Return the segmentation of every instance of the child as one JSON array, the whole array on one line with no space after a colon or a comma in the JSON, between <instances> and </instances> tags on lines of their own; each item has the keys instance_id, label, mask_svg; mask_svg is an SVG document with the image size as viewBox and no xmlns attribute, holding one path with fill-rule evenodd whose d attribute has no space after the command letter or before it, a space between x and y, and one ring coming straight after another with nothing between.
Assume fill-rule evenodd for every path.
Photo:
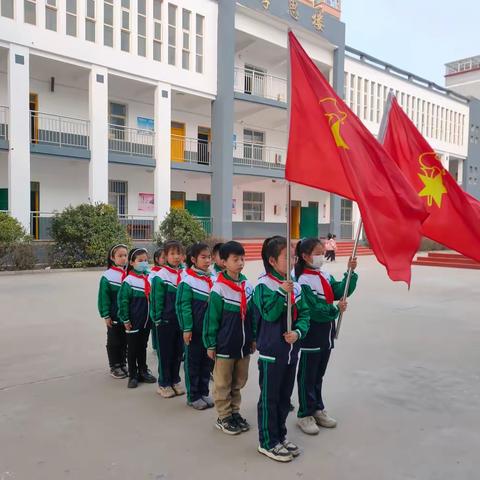
<instances>
[{"instance_id":1,"label":"child","mask_svg":"<svg viewBox=\"0 0 480 480\"><path fill-rule=\"evenodd\" d=\"M287 439L286 419L290 410L290 400L294 385L300 339L307 334L309 327L309 314L299 284L286 280L287 269L291 267L287 263L287 240L283 237L274 237L265 240L262 250L262 257L266 274L260 277L254 295L254 301L260 315L258 328L257 343L259 354L259 379L261 394L258 402L259 452L279 462L288 462L301 453L299 447ZM291 295L292 313L292 331L287 331L287 295Z\"/></svg>"},{"instance_id":2,"label":"child","mask_svg":"<svg viewBox=\"0 0 480 480\"><path fill-rule=\"evenodd\" d=\"M330 233L328 233L327 238L325 241L324 246L325 253L324 257L325 261L329 260L333 261L333 246L331 243L332 238L333 240L333 235Z\"/></svg>"},{"instance_id":3,"label":"child","mask_svg":"<svg viewBox=\"0 0 480 480\"><path fill-rule=\"evenodd\" d=\"M346 311L347 302L342 301L346 279L346 274L341 282L337 282L332 276L322 270L324 249L320 240L312 237L298 242L296 249L297 262L295 268L296 277L308 306L311 320L309 332L302 341L300 363L297 379L299 399L298 425L304 433L314 435L320 432L319 426L329 428L335 427L337 422L327 414L322 397L322 387L323 379L334 343L335 331L335 320L340 312ZM348 295L354 292L357 281L357 273L352 273ZM357 265L356 259L349 259L349 267L355 269ZM336 306L333 304L334 300L340 300Z\"/></svg>"},{"instance_id":4,"label":"child","mask_svg":"<svg viewBox=\"0 0 480 480\"><path fill-rule=\"evenodd\" d=\"M129 378L128 388L136 388L139 382L153 383L157 381L148 368L146 361L146 351L150 328L149 311L149 302L150 284L148 280L148 254L146 249L136 248L129 251L128 260L127 275L118 291L118 314L120 321L125 325L128 351L127 352Z\"/></svg>"},{"instance_id":5,"label":"child","mask_svg":"<svg viewBox=\"0 0 480 480\"><path fill-rule=\"evenodd\" d=\"M148 279L151 285L153 277L161 270L165 263L164 249L161 245L154 253L154 266L151 270L149 274ZM156 330L154 327L151 332L152 342L152 346L153 350L157 350L158 343L156 335Z\"/></svg>"},{"instance_id":6,"label":"child","mask_svg":"<svg viewBox=\"0 0 480 480\"><path fill-rule=\"evenodd\" d=\"M223 243L217 243L213 246L212 253L212 257L214 264L213 262L212 275L213 279L215 282L217 278L220 273L224 270L223 263L223 262L220 257L219 253L221 246L222 248Z\"/></svg>"},{"instance_id":7,"label":"child","mask_svg":"<svg viewBox=\"0 0 480 480\"><path fill-rule=\"evenodd\" d=\"M213 283L209 270L211 262L211 254L208 245L204 243L196 243L188 249L186 261L188 267L177 291L176 310L185 345L185 355L184 360L185 380L187 392L187 404L198 410L214 407L214 402L209 396L209 385L210 377L213 367L213 362L208 356L202 340L203 323L210 293Z\"/></svg>"},{"instance_id":8,"label":"child","mask_svg":"<svg viewBox=\"0 0 480 480\"><path fill-rule=\"evenodd\" d=\"M253 317L252 286L241 273L245 262L245 252L243 247L239 242L229 241L221 246L219 254L225 268L224 272L220 273L211 291L209 303L203 326L203 339L204 345L208 350L208 355L215 363L213 375L214 379L214 398L218 416L216 427L226 434L235 435L250 429L249 424L240 414L241 395L240 391L247 383L250 354L255 351L255 337Z\"/></svg>"},{"instance_id":9,"label":"child","mask_svg":"<svg viewBox=\"0 0 480 480\"><path fill-rule=\"evenodd\" d=\"M157 393L164 398L170 398L185 394L185 390L181 384L179 372L183 353L183 339L175 309L177 288L181 280L182 274L181 264L183 252L183 246L177 241L169 241L164 244L165 266L152 278L152 301L151 316L156 332L157 342L158 374L158 386Z\"/></svg>"},{"instance_id":10,"label":"child","mask_svg":"<svg viewBox=\"0 0 480 480\"><path fill-rule=\"evenodd\" d=\"M109 250L107 262L108 268L101 277L98 295L98 309L101 317L104 318L107 328L107 342L106 347L110 369L110 375L116 379L122 379L128 377L128 372L126 366L126 347L127 343L125 329L122 323L119 322L117 312L117 295L126 273L125 267L127 262L128 250L127 246L123 244L117 244Z\"/></svg>"}]
</instances>

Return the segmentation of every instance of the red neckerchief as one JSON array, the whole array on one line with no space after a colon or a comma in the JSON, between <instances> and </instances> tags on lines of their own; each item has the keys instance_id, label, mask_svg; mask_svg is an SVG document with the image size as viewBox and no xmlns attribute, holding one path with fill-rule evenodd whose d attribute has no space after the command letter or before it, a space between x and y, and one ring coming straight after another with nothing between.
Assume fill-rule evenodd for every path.
<instances>
[{"instance_id":1,"label":"red neckerchief","mask_svg":"<svg viewBox=\"0 0 480 480\"><path fill-rule=\"evenodd\" d=\"M181 280L181 269L176 269L171 267L167 265L165 265L161 268L167 269L166 270L173 274L176 274L177 276L176 285L178 286Z\"/></svg>"},{"instance_id":2,"label":"red neckerchief","mask_svg":"<svg viewBox=\"0 0 480 480\"><path fill-rule=\"evenodd\" d=\"M334 300L334 294L331 285L327 279L323 276L319 270L317 270L305 269L303 273L312 275L316 275L319 276L325 297L326 303L329 304L333 304Z\"/></svg>"},{"instance_id":3,"label":"red neckerchief","mask_svg":"<svg viewBox=\"0 0 480 480\"><path fill-rule=\"evenodd\" d=\"M160 271L163 267L161 266L153 266L151 270L151 272L156 272Z\"/></svg>"},{"instance_id":4,"label":"red neckerchief","mask_svg":"<svg viewBox=\"0 0 480 480\"><path fill-rule=\"evenodd\" d=\"M291 305L292 305L294 309L293 314L294 321L296 321L298 313L295 301L295 295L293 291L291 293ZM284 282L277 278L273 275L269 273L267 273L267 276L271 279L275 281L276 283L281 284Z\"/></svg>"},{"instance_id":5,"label":"red neckerchief","mask_svg":"<svg viewBox=\"0 0 480 480\"><path fill-rule=\"evenodd\" d=\"M213 288L213 282L210 276L208 275L202 275L197 273L192 269L190 268L186 270L186 272L187 274L193 277L201 280L206 282L211 290L212 286Z\"/></svg>"},{"instance_id":6,"label":"red neckerchief","mask_svg":"<svg viewBox=\"0 0 480 480\"><path fill-rule=\"evenodd\" d=\"M127 274L126 270L120 267L115 266L111 266L110 269L111 269L118 272L122 274L121 281L124 282L122 281L126 278Z\"/></svg>"},{"instance_id":7,"label":"red neckerchief","mask_svg":"<svg viewBox=\"0 0 480 480\"><path fill-rule=\"evenodd\" d=\"M240 293L241 297L241 302L240 309L242 321L244 321L246 317L247 309L247 301L245 289L245 281L242 281L239 285L235 282L226 278L223 272L218 275L217 283L222 283L226 285L234 291Z\"/></svg>"},{"instance_id":8,"label":"red neckerchief","mask_svg":"<svg viewBox=\"0 0 480 480\"><path fill-rule=\"evenodd\" d=\"M151 288L150 283L148 280L148 276L143 274L138 274L133 270L131 270L129 274L134 277L141 279L143 279L144 283L144 292L147 299L148 301L149 299L150 292Z\"/></svg>"}]
</instances>

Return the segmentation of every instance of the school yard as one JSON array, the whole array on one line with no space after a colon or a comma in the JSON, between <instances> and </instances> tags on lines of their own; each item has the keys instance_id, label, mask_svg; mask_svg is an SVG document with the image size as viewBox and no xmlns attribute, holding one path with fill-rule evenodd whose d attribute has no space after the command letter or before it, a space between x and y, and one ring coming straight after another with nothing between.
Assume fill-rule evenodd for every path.
<instances>
[{"instance_id":1,"label":"school yard","mask_svg":"<svg viewBox=\"0 0 480 480\"><path fill-rule=\"evenodd\" d=\"M329 412L340 421L337 430L323 430L318 437L306 437L296 427L294 414L287 419L291 439L301 445L305 452L291 464L277 464L256 453L257 429L237 437L227 437L214 428L215 410L199 412L185 407L185 397L165 401L155 394L155 385L141 385L137 390L127 390L125 381L113 380L107 373L103 322L96 313L97 282L101 272L77 272L0 275L1 334L0 339L0 480L109 480L270 479L401 480L478 480L479 474L478 447L480 443L480 285L478 271L415 267L412 289L389 281L383 269L371 257L359 259L359 289L352 300L326 377L326 399ZM243 396L244 414L255 426L258 391L256 361L252 358L250 379ZM261 269L259 262L251 262L246 269L247 276L254 279ZM345 260L341 260L330 268L333 273L341 273ZM156 361L150 352L150 367L156 369Z\"/></svg>"}]
</instances>

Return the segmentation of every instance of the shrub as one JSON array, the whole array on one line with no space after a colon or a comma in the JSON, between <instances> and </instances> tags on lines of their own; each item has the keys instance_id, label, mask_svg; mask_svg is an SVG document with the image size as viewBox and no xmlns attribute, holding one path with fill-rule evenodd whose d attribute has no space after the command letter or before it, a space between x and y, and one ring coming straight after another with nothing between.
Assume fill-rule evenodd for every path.
<instances>
[{"instance_id":1,"label":"shrub","mask_svg":"<svg viewBox=\"0 0 480 480\"><path fill-rule=\"evenodd\" d=\"M12 249L11 255L12 263L15 269L20 270L29 270L34 268L36 263L36 259L32 243L30 240L16 243Z\"/></svg>"},{"instance_id":2,"label":"shrub","mask_svg":"<svg viewBox=\"0 0 480 480\"><path fill-rule=\"evenodd\" d=\"M4 212L0 212L0 244L4 245L11 244L23 240L26 236L25 230L18 220L12 217L8 214Z\"/></svg>"},{"instance_id":3,"label":"shrub","mask_svg":"<svg viewBox=\"0 0 480 480\"><path fill-rule=\"evenodd\" d=\"M31 242L31 238L27 235L21 223L16 219L4 212L0 212L0 270L10 266L18 269L26 269L33 268L35 264L35 258Z\"/></svg>"},{"instance_id":4,"label":"shrub","mask_svg":"<svg viewBox=\"0 0 480 480\"><path fill-rule=\"evenodd\" d=\"M177 240L187 247L196 242L205 240L207 234L201 225L187 210L181 209L172 209L160 225L158 234L156 240L159 245L163 242L170 240Z\"/></svg>"},{"instance_id":5,"label":"shrub","mask_svg":"<svg viewBox=\"0 0 480 480\"><path fill-rule=\"evenodd\" d=\"M50 252L51 260L55 267L84 267L99 266L104 264L108 250L114 243L123 243L130 244L130 240L124 227L119 220L115 209L108 205L99 203L94 205L84 204L74 207L68 207L54 217L51 230L53 239L55 243Z\"/></svg>"}]
</instances>

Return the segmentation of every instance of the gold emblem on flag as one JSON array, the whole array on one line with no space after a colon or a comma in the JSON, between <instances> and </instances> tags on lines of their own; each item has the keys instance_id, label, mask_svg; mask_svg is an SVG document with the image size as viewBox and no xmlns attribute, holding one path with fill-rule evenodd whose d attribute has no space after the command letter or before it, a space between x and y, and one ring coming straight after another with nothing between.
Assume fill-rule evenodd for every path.
<instances>
[{"instance_id":1,"label":"gold emblem on flag","mask_svg":"<svg viewBox=\"0 0 480 480\"><path fill-rule=\"evenodd\" d=\"M347 113L339 108L337 103L337 99L331 97L327 97L318 101L324 107L325 111L324 115L327 117L331 131L337 147L349 150L349 147L343 138L341 132L341 126L344 124L347 117Z\"/></svg>"},{"instance_id":2,"label":"gold emblem on flag","mask_svg":"<svg viewBox=\"0 0 480 480\"><path fill-rule=\"evenodd\" d=\"M267 10L269 8L270 4L270 0L262 0L262 4L265 10Z\"/></svg>"},{"instance_id":3,"label":"gold emblem on flag","mask_svg":"<svg viewBox=\"0 0 480 480\"><path fill-rule=\"evenodd\" d=\"M318 11L312 15L312 23L315 29L319 31L323 31L324 27L324 17L322 13L323 12Z\"/></svg>"},{"instance_id":4,"label":"gold emblem on flag","mask_svg":"<svg viewBox=\"0 0 480 480\"><path fill-rule=\"evenodd\" d=\"M432 206L434 202L440 209L442 202L443 195L448 193L443 182L443 177L446 173L445 169L439 167L435 165L433 166L429 166L424 162L428 161L428 158L432 158L439 161L439 159L435 152L427 152L420 155L418 159L422 173L417 174L425 187L417 194L421 197L427 197L427 202L428 206Z\"/></svg>"},{"instance_id":5,"label":"gold emblem on flag","mask_svg":"<svg viewBox=\"0 0 480 480\"><path fill-rule=\"evenodd\" d=\"M298 9L298 4L297 0L289 0L289 12L293 19L298 20L299 16Z\"/></svg>"}]
</instances>

